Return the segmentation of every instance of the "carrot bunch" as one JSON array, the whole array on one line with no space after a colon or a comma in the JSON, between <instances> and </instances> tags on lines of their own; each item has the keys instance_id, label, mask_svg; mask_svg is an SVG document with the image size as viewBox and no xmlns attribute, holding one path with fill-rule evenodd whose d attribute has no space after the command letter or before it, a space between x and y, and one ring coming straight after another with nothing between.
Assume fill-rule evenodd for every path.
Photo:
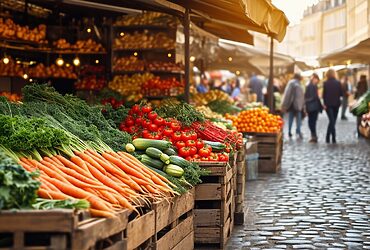
<instances>
[{"instance_id":1,"label":"carrot bunch","mask_svg":"<svg viewBox=\"0 0 370 250\"><path fill-rule=\"evenodd\" d=\"M93 216L102 217L112 217L116 211L125 208L135 211L135 207L146 203L148 199L160 199L166 197L172 196L176 193L170 188L174 185L164 177L149 169L133 156L124 152L118 152L108 151L100 153L91 149L76 151L69 159L59 154L46 156L42 158L38 161L31 158L21 157L19 163L28 171L32 171L39 170L40 174L38 178L41 184L38 194L41 198L54 199L66 199L70 198L85 199L90 202L90 211Z\"/></svg>"}]
</instances>

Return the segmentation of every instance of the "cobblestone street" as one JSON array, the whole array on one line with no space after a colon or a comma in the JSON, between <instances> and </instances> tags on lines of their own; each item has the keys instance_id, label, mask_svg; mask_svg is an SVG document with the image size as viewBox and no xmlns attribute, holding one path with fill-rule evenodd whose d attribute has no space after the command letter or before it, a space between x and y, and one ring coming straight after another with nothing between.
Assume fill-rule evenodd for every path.
<instances>
[{"instance_id":1,"label":"cobblestone street","mask_svg":"<svg viewBox=\"0 0 370 250\"><path fill-rule=\"evenodd\" d=\"M260 175L257 181L247 182L246 203L246 223L242 226L236 226L226 249L370 249L370 143L364 140L358 140L355 136L355 121L352 115L349 121L338 121L337 130L337 145L328 144L324 143L327 121L326 115L322 114L317 128L321 132L318 144L308 144L309 134L307 126L307 120L304 120L304 141L294 139L285 138L282 171L278 174Z\"/></svg>"}]
</instances>

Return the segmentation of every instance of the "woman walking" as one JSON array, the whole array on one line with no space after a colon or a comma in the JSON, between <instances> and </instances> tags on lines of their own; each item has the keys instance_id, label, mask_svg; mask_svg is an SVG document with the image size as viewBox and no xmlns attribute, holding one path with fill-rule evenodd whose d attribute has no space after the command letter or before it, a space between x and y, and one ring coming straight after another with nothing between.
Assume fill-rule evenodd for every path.
<instances>
[{"instance_id":1,"label":"woman walking","mask_svg":"<svg viewBox=\"0 0 370 250\"><path fill-rule=\"evenodd\" d=\"M332 143L336 143L336 131L335 127L339 109L341 105L341 100L339 99L343 96L342 89L340 82L336 78L336 72L331 69L326 73L327 79L324 83L323 92L324 107L326 111L329 121L326 137L326 143L330 143L330 138L331 136Z\"/></svg>"},{"instance_id":2,"label":"woman walking","mask_svg":"<svg viewBox=\"0 0 370 250\"><path fill-rule=\"evenodd\" d=\"M318 140L316 129L316 125L319 113L320 112L321 113L323 108L318 94L318 89L317 85L320 81L319 77L315 72L311 77L310 81L306 88L305 95L305 103L306 111L308 115L308 124L311 134L311 138L309 142L314 143L316 143Z\"/></svg>"}]
</instances>

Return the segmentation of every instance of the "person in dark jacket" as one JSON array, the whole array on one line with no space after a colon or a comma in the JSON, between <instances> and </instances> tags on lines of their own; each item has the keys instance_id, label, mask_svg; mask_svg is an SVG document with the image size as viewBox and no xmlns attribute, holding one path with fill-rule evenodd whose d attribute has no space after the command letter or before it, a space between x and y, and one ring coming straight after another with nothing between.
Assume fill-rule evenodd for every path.
<instances>
[{"instance_id":1,"label":"person in dark jacket","mask_svg":"<svg viewBox=\"0 0 370 250\"><path fill-rule=\"evenodd\" d=\"M362 95L366 93L368 89L368 85L366 77L366 75L361 75L360 77L360 81L357 83L355 95L355 99L357 99L361 97Z\"/></svg>"},{"instance_id":2,"label":"person in dark jacket","mask_svg":"<svg viewBox=\"0 0 370 250\"><path fill-rule=\"evenodd\" d=\"M318 139L316 131L316 125L319 113L320 112L322 112L322 106L318 93L318 89L317 85L320 81L319 77L315 72L311 77L309 84L306 86L305 97L305 105L306 111L308 115L308 124L311 134L311 138L309 142L313 143L317 143Z\"/></svg>"},{"instance_id":3,"label":"person in dark jacket","mask_svg":"<svg viewBox=\"0 0 370 250\"><path fill-rule=\"evenodd\" d=\"M329 121L326 137L326 142L330 144L330 138L331 136L332 143L336 143L336 131L335 127L339 109L341 105L341 96L343 96L341 84L336 78L336 73L333 69L329 69L326 75L328 79L324 82L323 93L324 107L326 111Z\"/></svg>"},{"instance_id":4,"label":"person in dark jacket","mask_svg":"<svg viewBox=\"0 0 370 250\"><path fill-rule=\"evenodd\" d=\"M346 113L346 112L348 105L348 101L350 94L350 85L349 81L348 76L344 76L341 83L342 85L342 91L343 95L342 102L342 106L341 119L343 120L347 120Z\"/></svg>"}]
</instances>

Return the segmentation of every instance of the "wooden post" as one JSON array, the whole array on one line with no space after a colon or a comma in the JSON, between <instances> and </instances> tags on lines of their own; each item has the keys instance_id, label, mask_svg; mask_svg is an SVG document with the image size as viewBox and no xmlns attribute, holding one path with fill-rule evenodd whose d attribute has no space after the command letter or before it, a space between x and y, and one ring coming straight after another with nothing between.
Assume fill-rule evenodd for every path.
<instances>
[{"instance_id":1,"label":"wooden post","mask_svg":"<svg viewBox=\"0 0 370 250\"><path fill-rule=\"evenodd\" d=\"M184 25L185 46L185 54L184 58L185 62L185 88L184 93L186 102L189 103L190 99L190 44L189 40L190 36L190 10L186 7L185 13L183 25Z\"/></svg>"},{"instance_id":2,"label":"wooden post","mask_svg":"<svg viewBox=\"0 0 370 250\"><path fill-rule=\"evenodd\" d=\"M268 89L267 93L268 103L267 101L268 106L270 109L271 113L274 113L274 103L273 84L274 75L273 56L273 51L274 43L272 35L270 38L270 63L269 74Z\"/></svg>"}]
</instances>

